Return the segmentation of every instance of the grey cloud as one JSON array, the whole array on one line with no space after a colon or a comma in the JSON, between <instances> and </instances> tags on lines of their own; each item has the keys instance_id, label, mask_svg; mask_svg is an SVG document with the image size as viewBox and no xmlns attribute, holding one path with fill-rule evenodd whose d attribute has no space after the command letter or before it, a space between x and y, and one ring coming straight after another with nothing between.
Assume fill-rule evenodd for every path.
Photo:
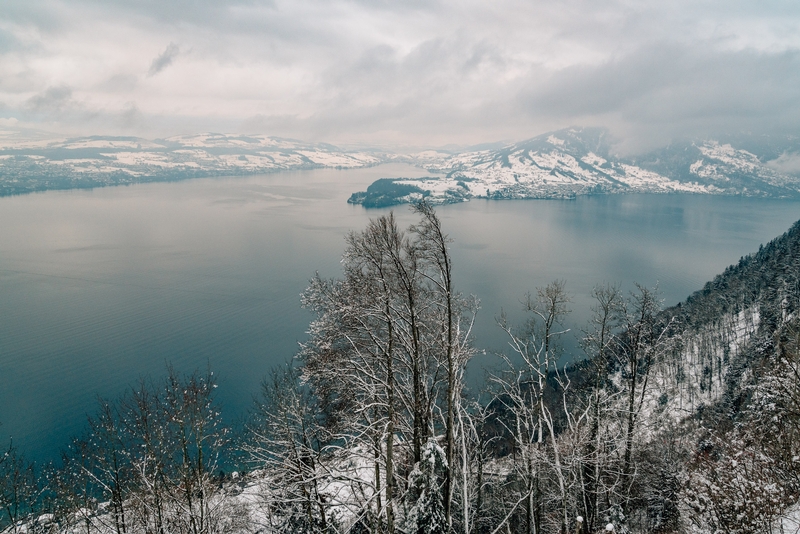
<instances>
[{"instance_id":1,"label":"grey cloud","mask_svg":"<svg viewBox=\"0 0 800 534\"><path fill-rule=\"evenodd\" d=\"M134 90L138 84L138 80L136 76L128 74L117 74L110 77L99 85L101 89L112 92L126 92Z\"/></svg>"},{"instance_id":2,"label":"grey cloud","mask_svg":"<svg viewBox=\"0 0 800 534\"><path fill-rule=\"evenodd\" d=\"M66 85L60 85L50 87L41 93L33 96L27 100L22 108L14 110L19 113L19 118L29 125L40 124L42 129L54 132L65 132L76 133L82 129L86 132L91 133L107 133L107 130L100 132L96 129L103 127L106 122L107 112L100 107L88 105L85 101L73 99L73 89Z\"/></svg>"},{"instance_id":3,"label":"grey cloud","mask_svg":"<svg viewBox=\"0 0 800 534\"><path fill-rule=\"evenodd\" d=\"M128 102L120 116L120 122L123 128L129 129L137 127L143 119L142 114L135 102Z\"/></svg>"},{"instance_id":4,"label":"grey cloud","mask_svg":"<svg viewBox=\"0 0 800 534\"><path fill-rule=\"evenodd\" d=\"M302 120L295 115L269 115L257 114L242 121L238 126L237 130L243 133L248 134L266 132L273 132L277 131L286 132L298 131L297 126Z\"/></svg>"},{"instance_id":5,"label":"grey cloud","mask_svg":"<svg viewBox=\"0 0 800 534\"><path fill-rule=\"evenodd\" d=\"M421 108L437 105L452 107L465 106L468 102L487 98L496 99L504 96L494 83L493 76L500 74L503 68L503 56L493 47L483 42L473 43L460 35L449 39L432 39L424 41L405 55L386 45L374 47L365 51L353 61L330 69L323 75L323 84L331 89L331 104L337 109L346 104L363 108L381 104L390 109L414 101ZM488 69L484 74L480 72L481 68Z\"/></svg>"},{"instance_id":6,"label":"grey cloud","mask_svg":"<svg viewBox=\"0 0 800 534\"><path fill-rule=\"evenodd\" d=\"M69 86L61 85L60 86L50 87L43 92L32 97L26 101L26 105L27 109L35 113L57 113L63 111L72 105L72 90Z\"/></svg>"},{"instance_id":7,"label":"grey cloud","mask_svg":"<svg viewBox=\"0 0 800 534\"><path fill-rule=\"evenodd\" d=\"M178 55L180 51L178 45L170 42L165 51L152 61L151 65L148 72L149 77L153 76L172 64L174 60Z\"/></svg>"},{"instance_id":8,"label":"grey cloud","mask_svg":"<svg viewBox=\"0 0 800 534\"><path fill-rule=\"evenodd\" d=\"M255 117L245 122L243 129L252 133L269 133L281 131L283 135L314 141L327 141L343 144L366 144L420 149L449 144L469 145L472 139L509 139L509 126L515 129L516 137L533 135L530 122L504 104L490 102L474 107L448 105L446 94L421 99L419 93L413 93L402 99L390 99L368 103L340 100L309 116L283 115L272 116L266 115ZM543 123L536 128L547 128Z\"/></svg>"},{"instance_id":9,"label":"grey cloud","mask_svg":"<svg viewBox=\"0 0 800 534\"><path fill-rule=\"evenodd\" d=\"M795 174L800 174L800 154L794 153L783 153L781 156L767 163L767 165L782 173Z\"/></svg>"},{"instance_id":10,"label":"grey cloud","mask_svg":"<svg viewBox=\"0 0 800 534\"><path fill-rule=\"evenodd\" d=\"M49 31L60 31L70 24L70 14L93 14L104 21L114 17L137 20L141 24L144 20L151 24L173 24L184 22L207 26L216 26L232 12L247 7L272 4L272 0L173 0L169 1L151 0L141 0L134 2L126 0L71 0L67 2L40 0L5 0L4 5L4 14L10 19L36 25Z\"/></svg>"},{"instance_id":11,"label":"grey cloud","mask_svg":"<svg viewBox=\"0 0 800 534\"><path fill-rule=\"evenodd\" d=\"M389 45L377 46L363 51L359 56L331 67L323 75L319 84L326 86L328 98L318 106L315 113L296 122L292 135L299 137L345 138L347 142L356 141L359 134L376 142L395 142L411 146L422 146L427 142L469 144L476 141L529 137L550 126L541 121L533 123L529 117L513 108L517 85L498 83L508 65L508 60L497 45L484 39L473 40L468 34L458 34L449 37L426 40L404 54Z\"/></svg>"},{"instance_id":12,"label":"grey cloud","mask_svg":"<svg viewBox=\"0 0 800 534\"><path fill-rule=\"evenodd\" d=\"M0 53L6 52L18 49L20 46L19 40L15 36L9 32L2 29L0 29Z\"/></svg>"},{"instance_id":13,"label":"grey cloud","mask_svg":"<svg viewBox=\"0 0 800 534\"><path fill-rule=\"evenodd\" d=\"M722 3L565 0L556 4L542 1L504 0L466 3L455 0L177 0L173 2L110 0L10 0L5 14L21 31L0 40L0 68L10 65L0 79L0 99L10 102L11 109L68 119L87 107L98 108L109 128L138 129L161 127L160 135L203 129L239 128L312 140L417 143L470 143L530 137L550 129L574 125L607 126L633 150L639 145L667 142L674 137L736 131L797 132L800 124L800 9L778 1L755 4L741 0ZM101 28L106 52L86 58L88 25ZM163 71L180 58L187 77L142 81ZM157 57L141 56L142 48L164 47L164 35L175 40ZM53 65L77 64L77 72L67 75ZM147 73L135 72L136 65L151 63ZM67 84L48 88L51 79ZM20 44L25 35L42 36ZM71 90L80 96L80 104L73 101Z\"/></svg>"},{"instance_id":14,"label":"grey cloud","mask_svg":"<svg viewBox=\"0 0 800 534\"><path fill-rule=\"evenodd\" d=\"M112 0L112 4L119 9L149 17L166 23L187 22L205 24L215 26L229 17L232 12L243 8L264 7L270 7L274 4L272 0L174 0L167 2L159 0L147 0L136 2L132 2L125 0ZM87 4L108 4L108 0L88 0Z\"/></svg>"},{"instance_id":15,"label":"grey cloud","mask_svg":"<svg viewBox=\"0 0 800 534\"><path fill-rule=\"evenodd\" d=\"M546 76L544 82L534 82L542 73L532 74L528 87L521 89L518 99L520 107L532 118L561 118L565 123L610 122L620 131L629 135L635 130L638 144L662 143L677 136L711 136L746 130L762 133L783 133L800 132L800 70L800 51L769 53L750 50L718 52L666 45L638 50L630 55L599 65L587 67L574 67Z\"/></svg>"}]
</instances>

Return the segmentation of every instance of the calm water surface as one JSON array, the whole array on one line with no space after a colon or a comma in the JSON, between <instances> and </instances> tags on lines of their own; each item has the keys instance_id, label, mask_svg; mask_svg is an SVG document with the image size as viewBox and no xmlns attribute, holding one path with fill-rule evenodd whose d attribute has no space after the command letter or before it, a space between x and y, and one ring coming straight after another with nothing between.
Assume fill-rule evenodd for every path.
<instances>
[{"instance_id":1,"label":"calm water surface","mask_svg":"<svg viewBox=\"0 0 800 534\"><path fill-rule=\"evenodd\" d=\"M420 170L399 164L354 171L318 170L229 179L207 179L80 191L53 192L0 199L0 441L11 437L30 457L53 458L71 435L79 433L98 396L115 397L142 375L162 376L167 362L186 372L209 365L220 378L219 398L230 421L244 413L268 368L293 356L311 317L299 307L299 295L316 270L328 277L338 276L346 231L363 229L369 218L388 212L346 205L346 197L380 177L423 176ZM459 290L477 295L483 302L475 332L477 345L490 351L504 347L494 318L505 308L514 320L522 320L520 301L526 292L560 277L572 295L572 324L576 332L588 318L592 286L605 282L658 284L667 305L676 303L742 256L785 231L800 215L799 203L720 197L634 195L584 198L573 201L477 201L438 208L447 230L454 239L453 252ZM495 359L489 354L478 357L470 372L474 378ZM404 225L414 220L405 206L394 208Z\"/></svg>"}]
</instances>

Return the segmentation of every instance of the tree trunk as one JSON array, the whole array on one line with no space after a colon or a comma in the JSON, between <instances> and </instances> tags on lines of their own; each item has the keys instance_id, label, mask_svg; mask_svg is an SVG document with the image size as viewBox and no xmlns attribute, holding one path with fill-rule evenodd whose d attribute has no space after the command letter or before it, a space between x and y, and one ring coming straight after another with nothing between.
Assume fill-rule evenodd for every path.
<instances>
[{"instance_id":1,"label":"tree trunk","mask_svg":"<svg viewBox=\"0 0 800 534\"><path fill-rule=\"evenodd\" d=\"M394 378L392 361L393 359L393 331L388 302L386 308L388 323L388 348L386 354L387 380L387 411L388 421L387 430L386 475L386 498L387 524L388 534L394 534L394 510L393 506L394 492L393 440L394 436Z\"/></svg>"}]
</instances>

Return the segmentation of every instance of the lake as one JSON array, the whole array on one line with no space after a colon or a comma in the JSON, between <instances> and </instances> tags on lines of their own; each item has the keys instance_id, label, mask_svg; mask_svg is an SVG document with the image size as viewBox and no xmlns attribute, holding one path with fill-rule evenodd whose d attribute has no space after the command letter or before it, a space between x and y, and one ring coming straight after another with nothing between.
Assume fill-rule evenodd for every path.
<instances>
[{"instance_id":1,"label":"lake","mask_svg":"<svg viewBox=\"0 0 800 534\"><path fill-rule=\"evenodd\" d=\"M116 397L143 375L162 377L168 362L184 373L210 365L220 379L218 395L229 422L244 414L268 369L292 356L312 317L299 307L299 296L316 270L326 277L339 276L345 233L364 228L369 218L389 212L348 205L346 199L380 177L420 177L428 173L405 165L394 164L359 170L318 170L45 193L0 199L0 443L11 438L30 458L53 459L71 436L81 431L99 396ZM525 293L558 278L565 280L573 299L571 325L576 333L588 318L594 284L617 281L629 290L635 281L660 288L666 306L677 303L743 255L784 232L800 215L800 203L758 199L670 195L591 196L574 200L476 201L437 208L451 238L456 281L460 291L477 295L483 303L475 330L476 345L488 353L477 357L469 370L474 384L505 344L494 318L505 308L514 321L522 321L521 302ZM414 220L406 205L393 208L405 226Z\"/></svg>"}]
</instances>

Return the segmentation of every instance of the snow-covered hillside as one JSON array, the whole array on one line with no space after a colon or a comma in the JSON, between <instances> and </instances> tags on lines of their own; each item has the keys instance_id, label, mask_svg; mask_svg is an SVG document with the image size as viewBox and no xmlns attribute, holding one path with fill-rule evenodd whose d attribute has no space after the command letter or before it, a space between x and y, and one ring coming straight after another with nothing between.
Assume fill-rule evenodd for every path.
<instances>
[{"instance_id":1,"label":"snow-covered hillside","mask_svg":"<svg viewBox=\"0 0 800 534\"><path fill-rule=\"evenodd\" d=\"M190 136L180 136L154 141L131 137L91 137L64 139L9 139L4 143L0 137L0 195L15 194L41 190L124 184L151 181L163 181L202 176L252 174L284 170L325 167L356 168L377 164L385 159L381 154L366 152L348 152L328 144L311 144L293 140L261 136L248 136L204 133Z\"/></svg>"},{"instance_id":2,"label":"snow-covered hillside","mask_svg":"<svg viewBox=\"0 0 800 534\"><path fill-rule=\"evenodd\" d=\"M573 128L553 132L502 147L454 153L428 150L409 155L370 150L348 151L329 145L273 137L207 133L150 140L133 137L104 137L58 138L0 134L0 196L35 191L174 180L194 177L252 174L306 168L357 168L392 161L408 162L430 171L431 177L381 179L364 192L354 194L349 202L374 207L410 202L425 197L435 203L461 202L473 198L510 199L549 198L573 198L578 195L620 193L680 193L737 195L782 198L800 198L800 174L789 174L773 161L800 150L792 143L776 156L774 148L762 154L717 141L702 141L672 145L633 159L614 155L606 130Z\"/></svg>"},{"instance_id":3,"label":"snow-covered hillside","mask_svg":"<svg viewBox=\"0 0 800 534\"><path fill-rule=\"evenodd\" d=\"M471 198L516 199L545 198L572 198L578 195L616 193L674 193L727 194L792 198L800 195L800 177L781 174L750 152L712 141L669 147L660 153L646 155L640 161L617 157L610 153L607 135L604 130L572 128L542 135L523 142L492 150L484 150L448 155L440 152L426 151L413 156L414 162L436 175L419 179L394 179L393 183L403 187L398 189L385 182L373 190L353 195L351 202L375 207L411 201L423 196L436 203L460 202ZM671 166L664 165L664 155L668 156Z\"/></svg>"}]
</instances>

